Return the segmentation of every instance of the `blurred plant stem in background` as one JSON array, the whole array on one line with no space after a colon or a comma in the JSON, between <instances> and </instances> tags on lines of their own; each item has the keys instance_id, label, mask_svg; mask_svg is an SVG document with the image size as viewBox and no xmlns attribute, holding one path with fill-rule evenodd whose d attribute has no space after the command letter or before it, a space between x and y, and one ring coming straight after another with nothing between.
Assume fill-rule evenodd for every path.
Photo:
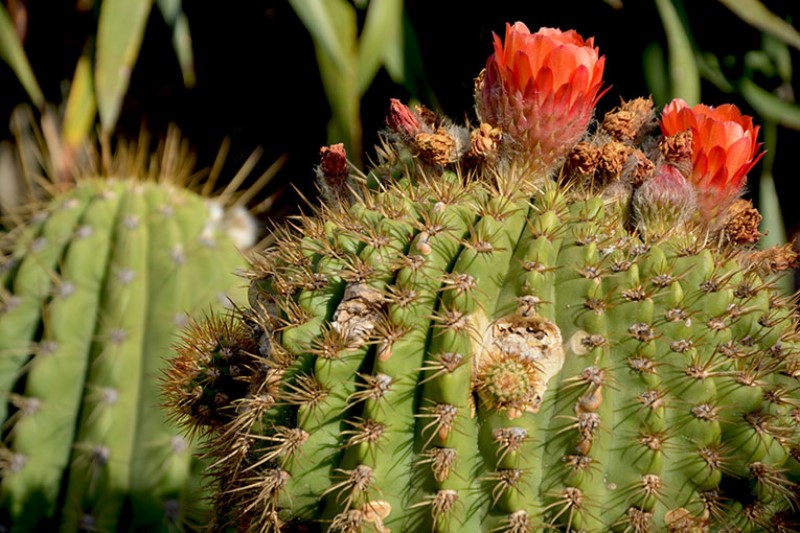
<instances>
[{"instance_id":1,"label":"blurred plant stem in background","mask_svg":"<svg viewBox=\"0 0 800 533\"><path fill-rule=\"evenodd\" d=\"M423 76L421 57L413 31L405 14L402 0L374 0L354 5L344 0L288 0L314 40L319 70L332 113L328 131L329 143L343 142L351 162L361 167L363 153L360 102L380 69L384 67L394 82L407 88L413 97L420 97ZM359 9L366 9L363 26L359 32L357 23Z\"/></svg>"}]
</instances>

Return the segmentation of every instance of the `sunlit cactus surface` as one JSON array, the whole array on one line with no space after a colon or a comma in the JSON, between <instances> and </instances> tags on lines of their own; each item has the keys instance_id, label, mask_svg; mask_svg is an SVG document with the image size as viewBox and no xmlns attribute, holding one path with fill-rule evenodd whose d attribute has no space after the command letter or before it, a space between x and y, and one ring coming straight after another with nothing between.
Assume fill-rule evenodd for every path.
<instances>
[{"instance_id":1,"label":"sunlit cactus surface","mask_svg":"<svg viewBox=\"0 0 800 533\"><path fill-rule=\"evenodd\" d=\"M235 316L194 325L188 330L163 383L166 404L193 434L204 435L217 489L215 527L251 531L655 532L793 531L800 474L800 365L794 301L778 292L774 278L795 265L797 255L787 247L757 252L759 213L739 198L747 173L759 158L758 128L733 106L690 106L678 99L658 114L649 99L634 99L593 120L593 106L602 93L603 56L577 33L544 28L532 34L519 22L508 28L476 81L477 123L462 127L426 109L392 101L378 161L365 176L348 167L342 146L324 147L318 172L325 205L278 230L275 245L254 262L248 309Z\"/></svg>"}]
</instances>

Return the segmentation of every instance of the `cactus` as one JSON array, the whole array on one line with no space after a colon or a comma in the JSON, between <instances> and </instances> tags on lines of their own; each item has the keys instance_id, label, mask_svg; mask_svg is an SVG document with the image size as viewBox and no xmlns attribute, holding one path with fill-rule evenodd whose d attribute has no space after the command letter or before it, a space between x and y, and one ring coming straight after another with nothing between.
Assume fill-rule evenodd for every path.
<instances>
[{"instance_id":1,"label":"cactus","mask_svg":"<svg viewBox=\"0 0 800 533\"><path fill-rule=\"evenodd\" d=\"M278 231L276 245L254 260L249 309L232 318L191 327L163 380L166 404L190 431L202 433L220 491L215 498L217 526L249 531L632 531L790 531L800 472L800 363L794 301L779 294L772 280L798 259L791 249L754 250L759 215L747 201L735 199L758 156L757 128L732 106L691 108L676 101L658 121L649 99L626 101L585 133L599 89L596 50L576 34L545 30L532 34L520 23L507 28L505 50L499 40L477 87L480 124L470 131L426 110L392 102L381 159L366 178L346 169L342 147L324 148L318 173L327 204ZM697 209L719 195L712 215ZM682 112L682 125L674 132L672 112ZM568 132L558 131L560 117L569 117Z\"/></svg>"},{"instance_id":2,"label":"cactus","mask_svg":"<svg viewBox=\"0 0 800 533\"><path fill-rule=\"evenodd\" d=\"M247 265L225 229L219 202L185 189L186 177L173 152L167 151L161 163L143 168L121 156L111 177L83 177L67 191L55 194L45 205L35 208L33 216L4 237L0 277L0 389L5 399L0 405L3 441L1 450L0 523L10 531L163 531L181 529L199 520L208 510L201 481L203 463L195 457L188 441L158 408L157 379L179 332L189 318L244 301L244 282L233 273ZM131 177L125 172L151 172L161 164L163 175L156 179Z\"/></svg>"}]
</instances>

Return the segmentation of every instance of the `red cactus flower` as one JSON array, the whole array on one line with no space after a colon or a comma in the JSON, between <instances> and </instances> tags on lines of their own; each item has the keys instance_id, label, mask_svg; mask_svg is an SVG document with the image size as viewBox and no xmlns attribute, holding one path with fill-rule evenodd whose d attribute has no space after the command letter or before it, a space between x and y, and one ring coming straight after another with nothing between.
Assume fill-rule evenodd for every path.
<instances>
[{"instance_id":1,"label":"red cactus flower","mask_svg":"<svg viewBox=\"0 0 800 533\"><path fill-rule=\"evenodd\" d=\"M477 104L482 120L502 128L536 168L547 168L567 153L583 135L596 103L599 98L605 59L593 45L593 37L585 40L576 32L543 27L533 35L522 22L506 26L505 47L498 36L494 35L494 54L488 59L482 86L477 95Z\"/></svg>"},{"instance_id":2,"label":"red cactus flower","mask_svg":"<svg viewBox=\"0 0 800 533\"><path fill-rule=\"evenodd\" d=\"M761 145L757 141L759 127L754 125L751 117L742 114L735 105L729 104L713 107L700 104L690 108L682 99L675 99L663 109L661 120L661 131L667 137L689 130L692 136L692 161L691 172L687 177L697 189L699 205L706 216L712 216L728 206L740 195L748 173L765 152L757 153Z\"/></svg>"}]
</instances>

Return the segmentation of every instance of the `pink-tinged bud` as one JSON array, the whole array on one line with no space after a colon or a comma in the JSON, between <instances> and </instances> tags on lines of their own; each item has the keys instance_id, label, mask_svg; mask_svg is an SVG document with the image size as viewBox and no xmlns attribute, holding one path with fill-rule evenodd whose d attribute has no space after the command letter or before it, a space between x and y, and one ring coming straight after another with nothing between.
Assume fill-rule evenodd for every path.
<instances>
[{"instance_id":1,"label":"pink-tinged bud","mask_svg":"<svg viewBox=\"0 0 800 533\"><path fill-rule=\"evenodd\" d=\"M715 216L728 207L740 194L745 182L747 173L763 155L757 153L760 147L757 138L759 127L754 125L751 117L741 114L738 108L731 104L714 107L699 104L691 108L682 99L676 99L664 108L661 118L661 129L664 136L670 137L685 131L691 131L692 165L687 177L697 189L699 206L704 217L709 218Z\"/></svg>"},{"instance_id":2,"label":"pink-tinged bud","mask_svg":"<svg viewBox=\"0 0 800 533\"><path fill-rule=\"evenodd\" d=\"M516 142L517 148L534 169L547 169L567 154L584 133L600 94L605 59L593 45L593 37L585 40L576 32L543 27L533 35L523 23L518 22L513 25L506 24L505 46L498 36L494 36L494 54L488 59L484 75L479 84L477 102L481 120L500 127L506 135Z\"/></svg>"},{"instance_id":3,"label":"pink-tinged bud","mask_svg":"<svg viewBox=\"0 0 800 533\"><path fill-rule=\"evenodd\" d=\"M636 191L633 198L633 206L639 231L649 238L656 238L672 231L680 230L685 222L690 219L696 209L696 194L694 188L674 165L664 163L658 166L651 177L645 181Z\"/></svg>"},{"instance_id":4,"label":"pink-tinged bud","mask_svg":"<svg viewBox=\"0 0 800 533\"><path fill-rule=\"evenodd\" d=\"M413 139L416 135L422 131L419 119L410 108L397 99L391 99L390 104L390 109L386 121L389 128L401 136L404 140Z\"/></svg>"}]
</instances>

